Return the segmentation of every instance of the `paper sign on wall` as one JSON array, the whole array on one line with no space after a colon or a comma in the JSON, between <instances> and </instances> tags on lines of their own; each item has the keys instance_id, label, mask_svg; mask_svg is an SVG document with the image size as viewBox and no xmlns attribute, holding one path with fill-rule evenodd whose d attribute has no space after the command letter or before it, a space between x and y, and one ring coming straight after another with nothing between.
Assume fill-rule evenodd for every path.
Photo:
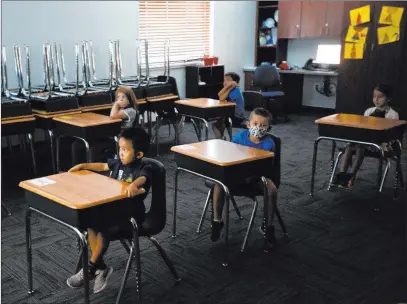
<instances>
[{"instance_id":1,"label":"paper sign on wall","mask_svg":"<svg viewBox=\"0 0 407 304\"><path fill-rule=\"evenodd\" d=\"M355 9L350 10L350 25L354 26L370 22L370 5L368 5Z\"/></svg>"},{"instance_id":2,"label":"paper sign on wall","mask_svg":"<svg viewBox=\"0 0 407 304\"><path fill-rule=\"evenodd\" d=\"M344 54L344 59L363 59L364 44L358 43L345 43Z\"/></svg>"},{"instance_id":3,"label":"paper sign on wall","mask_svg":"<svg viewBox=\"0 0 407 304\"><path fill-rule=\"evenodd\" d=\"M402 16L404 9L403 7L383 6L381 12L379 20L379 24L392 25L395 27L400 27L400 24Z\"/></svg>"},{"instance_id":4,"label":"paper sign on wall","mask_svg":"<svg viewBox=\"0 0 407 304\"><path fill-rule=\"evenodd\" d=\"M400 28L395 26L386 26L384 27L380 27L377 29L378 43L379 45L384 44L395 42L399 40L400 36Z\"/></svg>"},{"instance_id":5,"label":"paper sign on wall","mask_svg":"<svg viewBox=\"0 0 407 304\"><path fill-rule=\"evenodd\" d=\"M347 34L345 40L347 42L362 43L363 45L366 41L367 36L368 32L368 27L359 27L349 26Z\"/></svg>"}]
</instances>

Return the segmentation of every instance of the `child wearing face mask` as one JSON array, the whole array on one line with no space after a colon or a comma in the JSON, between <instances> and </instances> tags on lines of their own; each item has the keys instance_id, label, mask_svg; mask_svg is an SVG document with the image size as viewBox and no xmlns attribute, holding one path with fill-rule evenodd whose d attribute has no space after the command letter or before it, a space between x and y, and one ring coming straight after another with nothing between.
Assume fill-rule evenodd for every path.
<instances>
[{"instance_id":1,"label":"child wearing face mask","mask_svg":"<svg viewBox=\"0 0 407 304\"><path fill-rule=\"evenodd\" d=\"M365 147L358 145L348 144L342 157L342 161L340 165L340 171L335 178L334 182L338 187L349 188L353 186L357 173L363 163L365 150L368 149L373 152L377 152L377 149L370 147ZM392 87L385 84L379 84L374 87L373 94L373 102L375 106L367 109L364 114L364 116L371 116L399 120L399 115L395 110L391 108L389 104L392 94ZM395 142L391 142L387 143L382 143L381 147L386 154L393 152L393 149L397 149L398 145L395 145ZM352 156L355 152L356 161L352 172L347 173L352 161Z\"/></svg>"},{"instance_id":2,"label":"child wearing face mask","mask_svg":"<svg viewBox=\"0 0 407 304\"><path fill-rule=\"evenodd\" d=\"M127 129L133 127L137 117L137 106L136 97L132 89L128 87L119 87L115 93L115 102L111 110L110 117L114 119L118 119L118 118L122 119L122 129Z\"/></svg>"},{"instance_id":3,"label":"child wearing face mask","mask_svg":"<svg viewBox=\"0 0 407 304\"><path fill-rule=\"evenodd\" d=\"M119 158L114 159L110 159L105 163L85 163L77 165L68 171L73 172L81 170L89 170L101 172L106 171L110 171L110 177L128 183L125 191L129 199L129 216L133 217L139 225L143 222L145 215L145 211L144 200L148 193L152 180L152 170L151 165L144 163L142 159L147 152L149 145L149 135L142 129L138 128L124 129L119 136ZM113 268L106 265L103 258L108 248L110 240L119 233L126 235L131 235L132 231L130 221L125 220L119 225L110 226L104 221L100 219L94 219L94 227L88 229L88 238L91 251L91 256L89 261L88 274L89 280L94 281L94 285L93 289L94 293L101 292L107 285L108 279L113 272ZM82 269L76 274L67 279L67 285L72 288L79 288L83 286L83 282L84 274Z\"/></svg>"},{"instance_id":4,"label":"child wearing face mask","mask_svg":"<svg viewBox=\"0 0 407 304\"><path fill-rule=\"evenodd\" d=\"M275 147L274 141L266 135L270 128L271 115L265 108L256 108L251 112L249 120L247 122L248 129L240 132L236 134L232 141L238 144L264 150L269 151L274 151ZM216 241L219 239L221 231L224 225L222 218L222 213L224 202L224 189L215 183L213 195L213 217L211 239L212 241ZM273 208L277 203L277 188L271 179L267 179L269 201L267 202L268 206L268 227L261 227L260 229L262 234L266 234L270 247L274 247L277 246L274 230L273 219L274 215ZM260 177L251 177L244 181L243 180L241 185L236 185L237 188L246 187L258 187L263 190L263 184Z\"/></svg>"}]
</instances>

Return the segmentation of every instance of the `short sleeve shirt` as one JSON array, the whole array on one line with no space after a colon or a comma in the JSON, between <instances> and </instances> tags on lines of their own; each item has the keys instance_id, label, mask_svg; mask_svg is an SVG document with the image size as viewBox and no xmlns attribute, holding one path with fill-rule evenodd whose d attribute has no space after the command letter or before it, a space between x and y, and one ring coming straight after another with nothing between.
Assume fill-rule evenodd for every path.
<instances>
[{"instance_id":1,"label":"short sleeve shirt","mask_svg":"<svg viewBox=\"0 0 407 304\"><path fill-rule=\"evenodd\" d=\"M243 117L244 119L244 98L240 89L241 88L236 87L230 91L227 99L235 103L236 105L235 111L235 115L238 117Z\"/></svg>"},{"instance_id":2,"label":"short sleeve shirt","mask_svg":"<svg viewBox=\"0 0 407 304\"><path fill-rule=\"evenodd\" d=\"M399 118L399 116L397 112L390 107L389 106L387 110L385 110L384 118L390 119L394 119L398 120ZM365 111L364 116L372 116L372 114L375 116L379 116L374 114L376 110L376 107L372 107L370 108L369 108Z\"/></svg>"},{"instance_id":3,"label":"short sleeve shirt","mask_svg":"<svg viewBox=\"0 0 407 304\"><path fill-rule=\"evenodd\" d=\"M259 143L255 143L250 140L249 135L250 135L249 130L243 130L235 135L232 141L234 143L235 143L246 146L263 150L270 151L274 151L275 149L275 144L273 140L271 138L267 137Z\"/></svg>"},{"instance_id":4,"label":"short sleeve shirt","mask_svg":"<svg viewBox=\"0 0 407 304\"><path fill-rule=\"evenodd\" d=\"M122 129L128 129L133 127L137 117L137 110L132 107L130 107L123 110L127 117L123 119L122 120Z\"/></svg>"}]
</instances>

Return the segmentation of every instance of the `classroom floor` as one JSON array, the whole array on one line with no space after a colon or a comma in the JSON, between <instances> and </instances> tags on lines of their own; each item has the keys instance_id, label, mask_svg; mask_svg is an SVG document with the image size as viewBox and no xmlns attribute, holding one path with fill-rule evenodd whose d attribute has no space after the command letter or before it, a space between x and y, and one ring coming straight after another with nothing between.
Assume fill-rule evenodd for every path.
<instances>
[{"instance_id":1,"label":"classroom floor","mask_svg":"<svg viewBox=\"0 0 407 304\"><path fill-rule=\"evenodd\" d=\"M392 303L407 302L406 241L406 192L396 202L391 199L394 178L394 165L390 171L383 194L378 195L375 189L377 162L366 159L352 193L337 190L326 192L329 171L330 143L321 143L318 157L315 196L310 198L309 191L313 143L317 136L317 129L314 123L316 116L308 115L299 116L291 115L292 121L273 126L272 132L282 137L282 181L279 193L280 210L289 231L291 243L284 243L279 227L276 234L281 246L276 252L264 253L261 249L263 239L257 229L261 221L261 212L257 213L256 221L245 253L239 252L252 207L251 202L245 199L237 200L244 219L239 221L234 212L230 212L230 259L228 268L221 267L223 241L212 243L209 238L210 224L207 220L200 235L195 232L208 190L200 179L181 173L178 209L178 238L171 239L173 180L175 165L169 147L171 143L165 126L161 130L162 142L160 159L167 167L167 192L168 216L166 229L157 237L174 263L183 281L175 284L170 273L152 245L145 240L141 240L143 295L144 303L182 303L279 304ZM15 175L29 164L29 158L23 159L19 167L4 158L2 196L14 215L2 218L1 265L2 303L83 303L83 291L68 288L65 282L74 270L77 258L76 239L72 233L42 217L34 216L32 228L34 279L35 295L27 295L24 213L26 202L16 186L18 180L27 176ZM113 243L107 253L106 262L114 268L108 287L101 294L91 295L91 303L114 303L128 256L119 243ZM135 275L131 272L121 303L136 303ZM196 138L191 125L186 125L181 137L181 143L195 142ZM41 174L47 174L49 158L39 146L38 153ZM403 158L403 171L407 179L407 159Z\"/></svg>"}]
</instances>

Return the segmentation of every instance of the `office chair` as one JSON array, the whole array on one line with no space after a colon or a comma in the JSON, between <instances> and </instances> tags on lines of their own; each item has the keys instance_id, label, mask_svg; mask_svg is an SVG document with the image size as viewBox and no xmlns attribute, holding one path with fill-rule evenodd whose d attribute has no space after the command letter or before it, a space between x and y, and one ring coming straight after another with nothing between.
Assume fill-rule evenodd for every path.
<instances>
[{"instance_id":1,"label":"office chair","mask_svg":"<svg viewBox=\"0 0 407 304\"><path fill-rule=\"evenodd\" d=\"M281 88L280 77L277 70L274 66L268 64L266 65L260 65L255 69L253 77L253 86L262 88L260 92L252 91L246 91L242 93L245 99L245 103L250 107L264 107L272 113L273 117L273 124L277 123L277 117L283 117L285 121L289 120L288 116L285 113L285 95Z\"/></svg>"}]
</instances>

